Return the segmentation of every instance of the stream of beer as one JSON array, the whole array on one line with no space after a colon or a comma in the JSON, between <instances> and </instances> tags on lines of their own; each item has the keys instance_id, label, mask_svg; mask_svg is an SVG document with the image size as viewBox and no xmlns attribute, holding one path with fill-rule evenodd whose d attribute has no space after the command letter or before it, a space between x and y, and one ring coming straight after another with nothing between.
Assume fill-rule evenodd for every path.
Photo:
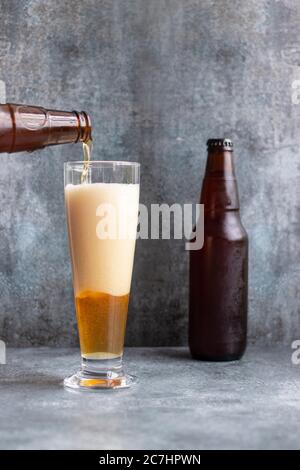
<instances>
[{"instance_id":1,"label":"stream of beer","mask_svg":"<svg viewBox=\"0 0 300 470\"><path fill-rule=\"evenodd\" d=\"M89 164L90 164L92 149L92 139L87 140L89 141L83 142L83 147L84 163L82 172L81 177L81 183L87 183L88 181Z\"/></svg>"}]
</instances>

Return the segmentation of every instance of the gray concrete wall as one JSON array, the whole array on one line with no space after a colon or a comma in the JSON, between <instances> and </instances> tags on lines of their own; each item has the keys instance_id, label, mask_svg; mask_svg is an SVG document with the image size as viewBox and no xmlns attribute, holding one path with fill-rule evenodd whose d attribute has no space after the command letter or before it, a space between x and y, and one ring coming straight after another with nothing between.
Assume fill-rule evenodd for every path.
<instances>
[{"instance_id":1,"label":"gray concrete wall","mask_svg":"<svg viewBox=\"0 0 300 470\"><path fill-rule=\"evenodd\" d=\"M299 159L300 129L300 105L292 104L292 82L300 77L300 1L294 0L0 0L0 78L6 85L7 101L30 103L65 109L83 109L89 111L94 122L95 158L137 160L142 164L141 200L145 203L197 202L206 157L205 142L208 137L225 135L234 139L243 220L250 236L250 340L264 342L289 341L300 337ZM0 337L12 345L75 345L77 340L65 222L63 194L63 161L81 158L81 146L66 146L43 150L33 154L1 155L0 188ZM187 256L182 241L140 241L137 247L127 340L130 345L180 345L186 343L188 281L187 276Z\"/></svg>"}]
</instances>

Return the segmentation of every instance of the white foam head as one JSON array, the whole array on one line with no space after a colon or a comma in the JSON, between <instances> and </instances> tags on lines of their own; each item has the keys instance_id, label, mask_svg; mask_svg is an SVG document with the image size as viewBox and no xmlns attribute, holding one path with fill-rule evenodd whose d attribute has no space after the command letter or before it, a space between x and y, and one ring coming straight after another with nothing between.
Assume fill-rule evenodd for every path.
<instances>
[{"instance_id":1,"label":"white foam head","mask_svg":"<svg viewBox=\"0 0 300 470\"><path fill-rule=\"evenodd\" d=\"M72 260L74 289L76 294L88 290L106 293L117 296L128 294L130 290L135 244L135 239L132 235L136 230L138 220L139 184L95 183L90 184L70 185L65 186L65 196L69 235L70 248ZM111 217L113 212L109 213L109 206L117 217L115 224ZM106 239L102 238L106 225L108 230Z\"/></svg>"}]
</instances>

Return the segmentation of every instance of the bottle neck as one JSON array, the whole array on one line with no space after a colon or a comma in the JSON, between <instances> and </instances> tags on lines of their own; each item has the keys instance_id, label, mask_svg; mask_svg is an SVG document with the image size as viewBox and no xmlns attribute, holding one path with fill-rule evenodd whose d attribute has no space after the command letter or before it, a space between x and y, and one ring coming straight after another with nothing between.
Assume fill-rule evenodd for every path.
<instances>
[{"instance_id":1,"label":"bottle neck","mask_svg":"<svg viewBox=\"0 0 300 470\"><path fill-rule=\"evenodd\" d=\"M49 146L70 143L74 143L78 141L88 141L91 137L91 125L89 117L85 112L70 112L54 110L48 110L41 107L12 104L0 105L0 152L5 152L12 153L22 151L31 151Z\"/></svg>"},{"instance_id":2,"label":"bottle neck","mask_svg":"<svg viewBox=\"0 0 300 470\"><path fill-rule=\"evenodd\" d=\"M219 149L214 149L209 151L206 166L205 177L214 177L230 179L235 179L234 165L233 160L233 152L231 151Z\"/></svg>"},{"instance_id":3,"label":"bottle neck","mask_svg":"<svg viewBox=\"0 0 300 470\"><path fill-rule=\"evenodd\" d=\"M237 184L235 176L233 157L233 152L217 148L218 149L210 149L208 155L207 159L205 175L202 188L201 197L201 203L205 205L204 209L206 213L212 213L228 211L239 211L239 201Z\"/></svg>"}]
</instances>

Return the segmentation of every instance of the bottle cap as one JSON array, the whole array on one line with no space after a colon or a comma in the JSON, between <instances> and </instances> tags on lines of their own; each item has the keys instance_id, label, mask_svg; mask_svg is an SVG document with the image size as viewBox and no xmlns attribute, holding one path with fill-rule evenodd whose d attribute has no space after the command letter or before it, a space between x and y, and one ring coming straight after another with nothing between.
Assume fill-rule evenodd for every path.
<instances>
[{"instance_id":1,"label":"bottle cap","mask_svg":"<svg viewBox=\"0 0 300 470\"><path fill-rule=\"evenodd\" d=\"M207 148L210 149L218 148L219 149L223 149L229 151L233 151L233 143L230 139L224 138L220 139L209 139L207 142Z\"/></svg>"}]
</instances>

